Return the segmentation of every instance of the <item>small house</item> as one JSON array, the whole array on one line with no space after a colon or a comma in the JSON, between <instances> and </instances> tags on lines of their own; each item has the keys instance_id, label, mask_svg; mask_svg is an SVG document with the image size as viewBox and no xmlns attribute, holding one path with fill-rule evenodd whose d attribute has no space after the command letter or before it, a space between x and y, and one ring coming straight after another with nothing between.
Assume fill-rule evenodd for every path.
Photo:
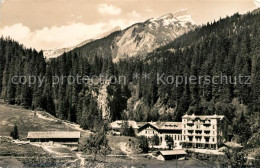
<instances>
[{"instance_id":1,"label":"small house","mask_svg":"<svg viewBox=\"0 0 260 168\"><path fill-rule=\"evenodd\" d=\"M110 127L114 134L119 135L120 135L121 130L122 131L124 123L125 124L127 124L128 128L132 127L134 129L135 133L136 134L137 134L137 130L139 127L137 123L137 122L129 120L127 121L122 120L119 120L115 121L111 123L110 122Z\"/></svg>"},{"instance_id":2,"label":"small house","mask_svg":"<svg viewBox=\"0 0 260 168\"><path fill-rule=\"evenodd\" d=\"M158 160L162 160L163 161L168 160L179 159L184 157L188 154L183 150L179 149L180 150L171 150L163 151L159 151Z\"/></svg>"}]
</instances>

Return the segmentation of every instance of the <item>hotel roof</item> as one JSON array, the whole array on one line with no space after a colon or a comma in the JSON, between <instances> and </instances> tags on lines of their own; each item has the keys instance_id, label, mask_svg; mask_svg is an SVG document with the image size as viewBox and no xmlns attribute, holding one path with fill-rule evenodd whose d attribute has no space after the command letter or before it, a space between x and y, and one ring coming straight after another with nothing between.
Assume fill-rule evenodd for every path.
<instances>
[{"instance_id":1,"label":"hotel roof","mask_svg":"<svg viewBox=\"0 0 260 168\"><path fill-rule=\"evenodd\" d=\"M182 128L182 122L149 122L145 124L138 128L141 129L145 126L148 125L149 125L153 127L158 130L181 130Z\"/></svg>"},{"instance_id":2,"label":"hotel roof","mask_svg":"<svg viewBox=\"0 0 260 168\"><path fill-rule=\"evenodd\" d=\"M213 119L218 119L223 120L221 119L227 118L223 115L215 115L217 114L213 115L194 115L196 114L188 115L187 114L185 115L181 118L190 118L194 120L197 118L202 119L200 120Z\"/></svg>"},{"instance_id":3,"label":"hotel roof","mask_svg":"<svg viewBox=\"0 0 260 168\"><path fill-rule=\"evenodd\" d=\"M161 122L159 125L159 129L168 130L181 130L182 128L182 122Z\"/></svg>"},{"instance_id":4,"label":"hotel roof","mask_svg":"<svg viewBox=\"0 0 260 168\"><path fill-rule=\"evenodd\" d=\"M63 131L48 131L44 132L28 132L27 138L29 139L40 138L61 138L65 139L72 138L80 138L80 132L78 131L72 131L74 132L70 131L67 132Z\"/></svg>"}]
</instances>

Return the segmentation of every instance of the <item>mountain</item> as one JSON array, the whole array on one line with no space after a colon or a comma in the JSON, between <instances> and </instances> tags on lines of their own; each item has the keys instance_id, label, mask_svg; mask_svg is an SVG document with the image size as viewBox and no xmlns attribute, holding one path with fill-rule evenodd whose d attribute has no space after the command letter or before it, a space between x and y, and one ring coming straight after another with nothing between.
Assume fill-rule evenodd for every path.
<instances>
[{"instance_id":1,"label":"mountain","mask_svg":"<svg viewBox=\"0 0 260 168\"><path fill-rule=\"evenodd\" d=\"M253 14L257 14L260 13L260 8L258 8L252 11Z\"/></svg>"},{"instance_id":2,"label":"mountain","mask_svg":"<svg viewBox=\"0 0 260 168\"><path fill-rule=\"evenodd\" d=\"M151 52L159 47L167 44L172 41L176 38L191 30L193 30L196 26L189 15L187 10L184 9L177 12L164 15L158 18L149 19L144 22L135 24L121 31L115 32L101 40L91 42L77 49L81 53L85 55L90 57L94 55L98 55L104 57L108 55L112 56L114 62L117 62L121 59L132 57L140 56L144 56L148 53Z\"/></svg>"},{"instance_id":3,"label":"mountain","mask_svg":"<svg viewBox=\"0 0 260 168\"><path fill-rule=\"evenodd\" d=\"M92 39L88 39L90 40L86 40L75 46L64 48L56 48L48 50L44 50L43 53L45 58L46 56L46 59L54 58L59 56L63 54L64 52L68 52L78 47L80 47L94 40Z\"/></svg>"},{"instance_id":4,"label":"mountain","mask_svg":"<svg viewBox=\"0 0 260 168\"><path fill-rule=\"evenodd\" d=\"M45 58L46 56L46 59L54 58L59 56L63 54L64 52L68 52L85 45L88 43L93 41L99 39L103 38L116 31L118 31L122 29L119 27L115 27L115 28L107 32L101 34L94 39L88 39L80 43L75 46L73 46L65 48L56 48L48 50L44 50L43 53Z\"/></svg>"},{"instance_id":5,"label":"mountain","mask_svg":"<svg viewBox=\"0 0 260 168\"><path fill-rule=\"evenodd\" d=\"M120 36L116 38L114 43L115 49L113 57L115 62L122 58L127 57L133 57L138 55L143 56L157 48L161 46L165 45L181 35L195 28L195 26L187 10L181 10L173 14L171 13L160 17L156 19L150 19L142 23L137 24L132 26L124 31Z\"/></svg>"}]
</instances>

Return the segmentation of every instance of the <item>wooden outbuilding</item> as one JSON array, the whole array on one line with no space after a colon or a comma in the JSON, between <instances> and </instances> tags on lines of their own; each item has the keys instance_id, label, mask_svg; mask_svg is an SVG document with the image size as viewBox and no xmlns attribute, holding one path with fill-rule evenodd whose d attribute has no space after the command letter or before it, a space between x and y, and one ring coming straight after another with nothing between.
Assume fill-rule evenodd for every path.
<instances>
[{"instance_id":1,"label":"wooden outbuilding","mask_svg":"<svg viewBox=\"0 0 260 168\"><path fill-rule=\"evenodd\" d=\"M31 141L29 142L50 142L57 143L65 145L72 146L78 145L79 141L81 135L79 131L45 131L43 132L28 132L27 139Z\"/></svg>"}]
</instances>

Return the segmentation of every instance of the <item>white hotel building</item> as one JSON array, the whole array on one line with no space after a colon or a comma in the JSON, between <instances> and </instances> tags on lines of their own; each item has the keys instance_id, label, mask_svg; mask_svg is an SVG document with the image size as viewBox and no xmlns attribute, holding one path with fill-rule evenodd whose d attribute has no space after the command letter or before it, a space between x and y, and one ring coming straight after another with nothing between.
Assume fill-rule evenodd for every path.
<instances>
[{"instance_id":1,"label":"white hotel building","mask_svg":"<svg viewBox=\"0 0 260 168\"><path fill-rule=\"evenodd\" d=\"M162 146L166 146L166 139L169 137L173 139L173 145L176 147L194 148L217 149L221 144L225 143L228 139L228 121L226 117L222 115L196 115L184 115L182 118L182 122L142 122L128 121L129 126L130 126L135 130L136 136L144 136L148 138L158 135ZM123 121L119 120L112 123L110 125L113 131L121 132L120 131Z\"/></svg>"},{"instance_id":2,"label":"white hotel building","mask_svg":"<svg viewBox=\"0 0 260 168\"><path fill-rule=\"evenodd\" d=\"M214 115L210 116L200 115L196 115L192 114L194 115L184 115L182 118L182 134L183 138L182 145L184 147L201 148L212 149L218 149L218 147L226 141L228 140L228 121L226 117L222 115Z\"/></svg>"}]
</instances>

